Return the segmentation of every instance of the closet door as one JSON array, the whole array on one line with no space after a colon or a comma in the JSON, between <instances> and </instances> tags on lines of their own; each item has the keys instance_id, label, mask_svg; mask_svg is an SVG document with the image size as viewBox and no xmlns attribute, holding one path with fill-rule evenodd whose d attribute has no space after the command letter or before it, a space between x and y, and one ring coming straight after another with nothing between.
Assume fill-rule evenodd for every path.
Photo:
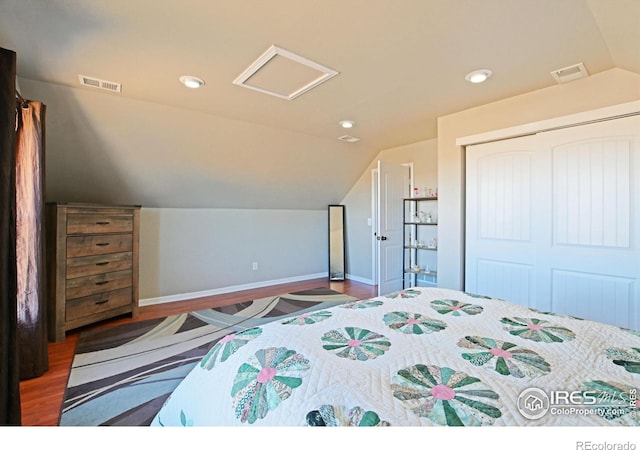
<instances>
[{"instance_id":1,"label":"closet door","mask_svg":"<svg viewBox=\"0 0 640 450\"><path fill-rule=\"evenodd\" d=\"M496 296L542 310L571 315L637 329L640 325L640 244L640 197L637 193L640 176L640 117L636 116L547 132L527 137L467 147L467 217L466 290Z\"/></svg>"},{"instance_id":2,"label":"closet door","mask_svg":"<svg viewBox=\"0 0 640 450\"><path fill-rule=\"evenodd\" d=\"M539 229L540 204L535 202L534 197L537 183L535 171L537 160L535 135L467 147L465 291L492 296L528 306L534 306L539 282L536 275L536 233Z\"/></svg>"},{"instance_id":3,"label":"closet door","mask_svg":"<svg viewBox=\"0 0 640 450\"><path fill-rule=\"evenodd\" d=\"M541 192L543 201L549 204L549 220L545 222L544 239L538 245L538 264L548 278L547 291L538 303L539 308L636 329L640 328L640 197L638 193L640 178L640 116L635 116L539 134L540 148L543 156L542 167L547 167L548 180Z\"/></svg>"}]
</instances>

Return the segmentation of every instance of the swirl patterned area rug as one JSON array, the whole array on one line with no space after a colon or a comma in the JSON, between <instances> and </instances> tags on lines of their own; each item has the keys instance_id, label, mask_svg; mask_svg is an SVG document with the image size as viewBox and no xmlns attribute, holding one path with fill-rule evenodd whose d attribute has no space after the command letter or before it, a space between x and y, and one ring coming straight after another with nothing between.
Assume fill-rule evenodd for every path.
<instances>
[{"instance_id":1,"label":"swirl patterned area rug","mask_svg":"<svg viewBox=\"0 0 640 450\"><path fill-rule=\"evenodd\" d=\"M289 316L293 316L358 299L323 287L212 309L203 310L140 322L93 329L82 333L79 337L62 406L59 426L144 426L150 423L169 395L194 366L216 342L225 336Z\"/></svg>"}]
</instances>

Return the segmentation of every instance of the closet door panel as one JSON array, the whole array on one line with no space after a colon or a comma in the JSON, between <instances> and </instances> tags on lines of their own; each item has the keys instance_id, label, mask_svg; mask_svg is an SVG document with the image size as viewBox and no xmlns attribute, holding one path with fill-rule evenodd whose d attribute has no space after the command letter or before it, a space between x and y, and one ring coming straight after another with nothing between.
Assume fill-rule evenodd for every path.
<instances>
[{"instance_id":1,"label":"closet door panel","mask_svg":"<svg viewBox=\"0 0 640 450\"><path fill-rule=\"evenodd\" d=\"M525 137L517 139L473 146L467 149L466 222L466 274L465 291L502 298L531 307L536 295L535 252L536 206L533 202L535 159L535 137Z\"/></svg>"},{"instance_id":2,"label":"closet door panel","mask_svg":"<svg viewBox=\"0 0 640 450\"><path fill-rule=\"evenodd\" d=\"M629 320L632 316L634 308L634 291L636 282L631 278L608 276L595 273L561 270L553 269L552 274L552 284L553 288L551 310L557 313L592 319L608 323L617 324L621 326L629 326Z\"/></svg>"},{"instance_id":3,"label":"closet door panel","mask_svg":"<svg viewBox=\"0 0 640 450\"><path fill-rule=\"evenodd\" d=\"M639 329L640 323L640 115L566 128L513 139L467 147L466 234L465 289L475 293L494 296L542 310L610 323L618 326Z\"/></svg>"},{"instance_id":4,"label":"closet door panel","mask_svg":"<svg viewBox=\"0 0 640 450\"><path fill-rule=\"evenodd\" d=\"M618 137L568 143L552 147L553 167L553 236L555 245L580 245L594 247L617 247L628 248L630 244L631 207L631 180L630 173L632 140Z\"/></svg>"},{"instance_id":5,"label":"closet door panel","mask_svg":"<svg viewBox=\"0 0 640 450\"><path fill-rule=\"evenodd\" d=\"M538 266L549 278L550 292L549 309L556 312L609 323L623 327L640 328L640 246L638 240L640 233L640 197L637 193L640 174L638 166L640 159L640 117L635 116L548 132L539 134L539 153L549 155L551 180L548 198L540 198L543 202L548 201L551 220L549 235L537 244Z\"/></svg>"},{"instance_id":6,"label":"closet door panel","mask_svg":"<svg viewBox=\"0 0 640 450\"><path fill-rule=\"evenodd\" d=\"M535 267L531 264L520 264L479 258L476 260L477 280L476 290L487 295L488 291L492 297L503 299L517 299L517 303L528 305L533 301L532 297L535 293L535 287L532 282L535 278Z\"/></svg>"}]
</instances>

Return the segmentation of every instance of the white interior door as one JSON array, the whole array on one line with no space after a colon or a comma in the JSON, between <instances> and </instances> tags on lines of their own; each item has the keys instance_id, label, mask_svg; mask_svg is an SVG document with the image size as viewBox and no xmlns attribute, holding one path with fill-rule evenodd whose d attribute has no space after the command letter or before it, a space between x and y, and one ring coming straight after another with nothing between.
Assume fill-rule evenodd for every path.
<instances>
[{"instance_id":1,"label":"white interior door","mask_svg":"<svg viewBox=\"0 0 640 450\"><path fill-rule=\"evenodd\" d=\"M530 136L467 147L466 227L465 291L507 299L516 303L533 306L537 283L535 271L536 255L536 230L540 223L536 219L535 209L538 204L532 199L535 193L534 168L536 157L535 145L536 137Z\"/></svg>"},{"instance_id":2,"label":"white interior door","mask_svg":"<svg viewBox=\"0 0 640 450\"><path fill-rule=\"evenodd\" d=\"M640 197L637 184L640 179L640 117L636 116L541 133L532 136L467 147L467 180L465 290L495 296L536 308L637 329L640 325Z\"/></svg>"},{"instance_id":3,"label":"white interior door","mask_svg":"<svg viewBox=\"0 0 640 450\"><path fill-rule=\"evenodd\" d=\"M378 247L378 295L382 295L402 289L403 271L403 199L408 195L409 183L409 170L407 166L385 163L378 161L378 175L376 236Z\"/></svg>"}]
</instances>

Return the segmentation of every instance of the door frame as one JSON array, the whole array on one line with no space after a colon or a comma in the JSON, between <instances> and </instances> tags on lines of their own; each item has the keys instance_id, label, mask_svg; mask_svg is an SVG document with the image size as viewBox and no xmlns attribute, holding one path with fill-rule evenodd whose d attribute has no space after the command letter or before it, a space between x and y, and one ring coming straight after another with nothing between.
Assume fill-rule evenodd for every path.
<instances>
[{"instance_id":1,"label":"door frame","mask_svg":"<svg viewBox=\"0 0 640 450\"><path fill-rule=\"evenodd\" d=\"M372 231L371 233L372 275L373 285L378 287L378 269L380 262L378 248L377 234L378 226L377 220L379 204L378 203L378 170L377 167L371 170L371 227ZM410 182L408 195L410 195L415 185L414 174L414 162L406 162L400 164L400 165L409 167L409 182Z\"/></svg>"}]
</instances>

